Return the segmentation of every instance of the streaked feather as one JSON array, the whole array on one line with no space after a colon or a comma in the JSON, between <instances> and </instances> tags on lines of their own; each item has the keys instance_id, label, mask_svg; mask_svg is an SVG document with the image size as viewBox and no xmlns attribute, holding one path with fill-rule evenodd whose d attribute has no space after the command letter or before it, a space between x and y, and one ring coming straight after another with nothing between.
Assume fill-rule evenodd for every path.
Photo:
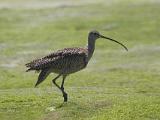
<instances>
[{"instance_id":1,"label":"streaked feather","mask_svg":"<svg viewBox=\"0 0 160 120\"><path fill-rule=\"evenodd\" d=\"M51 69L55 72L57 73L61 72L65 72L67 73L77 71L83 68L87 63L87 59L86 61L87 55L87 50L83 48L66 48L62 50L59 50L56 52L50 54L40 59L33 60L32 62L25 64L27 65L25 66L30 68L26 71L34 70Z\"/></svg>"}]
</instances>

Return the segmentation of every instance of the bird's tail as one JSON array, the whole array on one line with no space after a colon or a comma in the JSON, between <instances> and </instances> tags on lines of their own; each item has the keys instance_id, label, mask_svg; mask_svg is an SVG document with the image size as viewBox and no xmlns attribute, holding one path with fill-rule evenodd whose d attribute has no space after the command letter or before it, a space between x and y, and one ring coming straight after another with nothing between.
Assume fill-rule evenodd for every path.
<instances>
[{"instance_id":1,"label":"bird's tail","mask_svg":"<svg viewBox=\"0 0 160 120\"><path fill-rule=\"evenodd\" d=\"M28 72L32 70L31 68L30 68L25 71Z\"/></svg>"},{"instance_id":2,"label":"bird's tail","mask_svg":"<svg viewBox=\"0 0 160 120\"><path fill-rule=\"evenodd\" d=\"M30 71L33 70L39 71L41 69L37 69L36 65L39 61L39 59L32 61L24 65L29 68L25 71L28 72Z\"/></svg>"}]
</instances>

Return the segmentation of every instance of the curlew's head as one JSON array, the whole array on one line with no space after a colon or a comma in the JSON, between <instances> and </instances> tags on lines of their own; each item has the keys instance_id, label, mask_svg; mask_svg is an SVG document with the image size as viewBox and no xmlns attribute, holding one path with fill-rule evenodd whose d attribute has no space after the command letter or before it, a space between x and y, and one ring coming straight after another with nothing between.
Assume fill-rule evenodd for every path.
<instances>
[{"instance_id":1,"label":"curlew's head","mask_svg":"<svg viewBox=\"0 0 160 120\"><path fill-rule=\"evenodd\" d=\"M98 38L102 38L107 39L109 40L117 43L124 47L126 51L128 51L127 47L121 43L111 38L107 37L104 36L99 33L98 31L94 30L92 31L90 31L88 37L89 40L93 40L94 41L98 39Z\"/></svg>"},{"instance_id":2,"label":"curlew's head","mask_svg":"<svg viewBox=\"0 0 160 120\"><path fill-rule=\"evenodd\" d=\"M100 38L100 33L98 31L94 30L89 32L89 36L88 37L93 40L95 40L99 38Z\"/></svg>"}]
</instances>

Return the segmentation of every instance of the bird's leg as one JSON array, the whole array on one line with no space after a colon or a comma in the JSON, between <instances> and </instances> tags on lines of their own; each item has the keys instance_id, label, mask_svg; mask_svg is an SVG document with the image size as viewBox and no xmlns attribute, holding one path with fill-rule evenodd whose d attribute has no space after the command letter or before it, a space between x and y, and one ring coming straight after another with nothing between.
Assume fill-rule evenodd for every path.
<instances>
[{"instance_id":1,"label":"bird's leg","mask_svg":"<svg viewBox=\"0 0 160 120\"><path fill-rule=\"evenodd\" d=\"M66 76L66 75L63 75L63 77L61 85L61 89L64 90L64 85L63 87L64 83L65 80Z\"/></svg>"},{"instance_id":2,"label":"bird's leg","mask_svg":"<svg viewBox=\"0 0 160 120\"><path fill-rule=\"evenodd\" d=\"M64 90L63 83L64 85L64 81L66 77L67 76L64 77L63 75L63 80L62 81L61 88L56 82L56 81L61 75L60 73L57 77L52 80L52 81L56 87L58 87L61 91L63 95L64 99L64 102L67 102L67 94Z\"/></svg>"},{"instance_id":3,"label":"bird's leg","mask_svg":"<svg viewBox=\"0 0 160 120\"><path fill-rule=\"evenodd\" d=\"M67 95L68 96L66 92L64 90L64 85L63 87L64 83L65 79L66 79L66 75L63 75L62 84L61 85L61 89L63 94L64 100L64 102L67 102L68 99Z\"/></svg>"},{"instance_id":4,"label":"bird's leg","mask_svg":"<svg viewBox=\"0 0 160 120\"><path fill-rule=\"evenodd\" d=\"M57 77L52 80L52 81L56 87L57 87L61 90L60 86L56 83L56 81L61 75L60 73Z\"/></svg>"}]
</instances>

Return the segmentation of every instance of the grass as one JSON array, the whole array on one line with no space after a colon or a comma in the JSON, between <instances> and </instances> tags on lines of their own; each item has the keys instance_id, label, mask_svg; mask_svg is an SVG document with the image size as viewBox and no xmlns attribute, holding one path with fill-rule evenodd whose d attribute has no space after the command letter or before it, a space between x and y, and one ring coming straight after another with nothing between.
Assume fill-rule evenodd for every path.
<instances>
[{"instance_id":1,"label":"grass","mask_svg":"<svg viewBox=\"0 0 160 120\"><path fill-rule=\"evenodd\" d=\"M160 114L160 59L159 22L160 18L159 14L160 8L159 9L160 2L157 0L137 0L133 1L123 0L113 0L107 1L103 0L97 1L81 1L79 0L75 1L71 0L67 1L35 0L0 0L0 74L0 120L56 120L79 120L83 119L88 120L160 120ZM51 75L37 88L33 87L37 79L38 74L25 72L26 69L24 64L35 58L40 57L49 53L65 47L84 46L86 42L88 31L92 29L97 29L104 35L114 38L128 46L130 52L126 52L120 46L111 42L103 40L97 40L96 49L94 55L86 69L68 77L65 83L65 88L69 95L69 99L68 103L61 106L63 100L60 92L52 85L51 80L56 75Z\"/></svg>"}]
</instances>

